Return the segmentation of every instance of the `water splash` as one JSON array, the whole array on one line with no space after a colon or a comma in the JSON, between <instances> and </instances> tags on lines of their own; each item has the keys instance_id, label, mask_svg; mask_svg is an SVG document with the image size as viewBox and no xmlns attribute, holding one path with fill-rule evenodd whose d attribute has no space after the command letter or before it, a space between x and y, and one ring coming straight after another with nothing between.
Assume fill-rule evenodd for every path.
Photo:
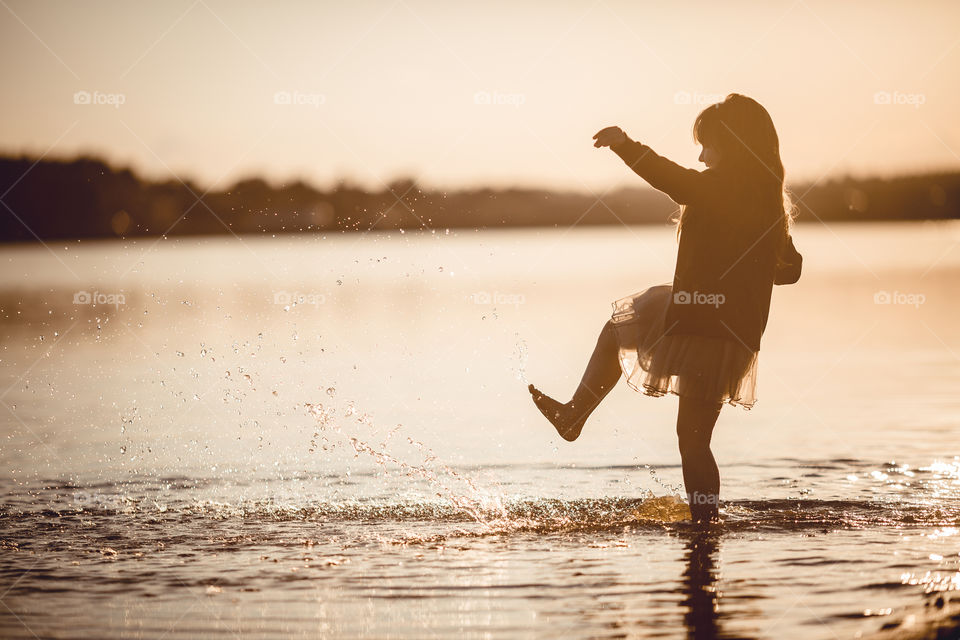
<instances>
[{"instance_id":1,"label":"water splash","mask_svg":"<svg viewBox=\"0 0 960 640\"><path fill-rule=\"evenodd\" d=\"M631 514L637 521L646 522L671 523L691 520L691 513L688 505L675 495L666 496L652 497L643 501Z\"/></svg>"},{"instance_id":2,"label":"water splash","mask_svg":"<svg viewBox=\"0 0 960 640\"><path fill-rule=\"evenodd\" d=\"M651 479L658 485L669 492L670 495L677 496L683 495L684 491L684 487L677 485L672 485L668 483L660 478L656 469L648 464L642 464L643 468L647 470ZM638 469L640 468L638 464Z\"/></svg>"},{"instance_id":3,"label":"water splash","mask_svg":"<svg viewBox=\"0 0 960 640\"><path fill-rule=\"evenodd\" d=\"M526 341L521 338L519 333L515 334L517 341L515 346L518 363L516 376L518 380L525 384L530 384L526 376L526 366L528 358L528 349Z\"/></svg>"},{"instance_id":4,"label":"water splash","mask_svg":"<svg viewBox=\"0 0 960 640\"><path fill-rule=\"evenodd\" d=\"M392 502L377 504L349 502L325 507L325 516L337 518L349 515L387 519L421 519L437 524L444 522L459 522L473 525L472 529L459 528L430 533L413 533L406 531L379 540L384 543L397 544L439 542L453 536L480 536L529 532L599 531L632 526L660 526L689 521L691 512L676 490L656 477L656 472L647 465L653 479L671 493L659 497L644 489L640 497L567 500L540 498L510 499L498 484L494 487L481 487L474 478L441 462L431 447L408 435L402 440L416 452L417 460L408 459L392 447L402 430L400 423L377 437L378 428L368 413L357 416L353 402L348 402L346 410L338 412L335 408L316 403L305 403L306 412L316 420L316 431L310 445L313 452L319 437L324 441L324 451L335 447L333 440L350 447L356 457L362 456L372 461L383 474L399 473L403 477L426 481L439 501ZM359 437L341 424L345 417L370 431L373 437Z\"/></svg>"},{"instance_id":5,"label":"water splash","mask_svg":"<svg viewBox=\"0 0 960 640\"><path fill-rule=\"evenodd\" d=\"M434 488L438 497L447 501L457 510L467 515L480 525L489 527L496 526L499 521L510 518L503 502L505 495L481 490L470 477L439 462L434 452L422 442L408 436L405 440L420 453L423 458L418 462L409 462L391 453L388 449L389 440L401 429L401 424L394 427L381 442L374 444L354 436L344 435L336 422L336 412L319 404L306 403L307 412L316 420L319 432L339 434L348 442L357 456L362 454L368 457L387 474L393 466L404 476L423 479ZM372 417L365 413L354 421L368 427L374 427ZM356 412L347 410L344 415L351 416Z\"/></svg>"}]
</instances>

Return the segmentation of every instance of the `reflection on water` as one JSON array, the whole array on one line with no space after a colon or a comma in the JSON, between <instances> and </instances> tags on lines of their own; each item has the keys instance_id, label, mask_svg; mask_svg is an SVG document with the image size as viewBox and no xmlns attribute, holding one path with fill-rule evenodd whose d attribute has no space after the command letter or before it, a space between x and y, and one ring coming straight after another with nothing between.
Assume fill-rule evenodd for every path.
<instances>
[{"instance_id":1,"label":"reflection on water","mask_svg":"<svg viewBox=\"0 0 960 640\"><path fill-rule=\"evenodd\" d=\"M960 454L955 445L960 338L955 327L959 226L949 224L798 228L807 270L799 286L777 290L761 357L760 403L749 413L724 411L714 441L724 480L723 524L701 533L687 523L673 425L676 403L616 389L576 444L561 443L528 403L527 378L553 389L572 389L611 300L668 276L675 246L669 229L421 235L235 241L198 239L147 249L135 243L68 247L56 258L40 247L10 248L0 288L2 415L0 530L0 635L7 636L192 637L224 634L264 637L421 637L425 627L440 637L621 637L628 636L809 638L925 628L951 615L960 585ZM875 302L883 292L924 295L920 306ZM123 303L93 305L94 294L123 294Z\"/></svg>"},{"instance_id":2,"label":"reflection on water","mask_svg":"<svg viewBox=\"0 0 960 640\"><path fill-rule=\"evenodd\" d=\"M324 486L331 478L304 476L285 479L251 477L245 482L173 477L131 479L121 486L56 482L5 483L2 515L5 600L36 632L54 635L74 629L72 620L45 615L52 605L83 617L84 602L114 603L138 614L143 637L170 626L176 603L214 613L177 630L185 635L234 629L261 630L250 608L268 597L292 635L310 636L319 625L333 635L392 635L418 637L410 616L450 630L465 625L507 638L520 626L541 637L555 637L551 621L568 626L573 635L615 636L654 630L693 637L808 637L803 630L825 621L845 634L864 627L863 622L909 610L924 593L952 600L957 589L956 533L960 507L955 500L948 510L923 499L925 487L943 479L928 471L918 474L918 502L910 507L850 501L792 500L735 501L725 506L724 522L712 531L702 532L680 518L652 519L652 512L665 509L670 499L617 497L567 500L518 497L517 486L509 484L487 510L464 511L454 501L422 497L399 502L388 498L331 502L281 498L300 486ZM623 469L550 469L547 477L616 475ZM352 617L356 604L366 602L380 613L376 619ZM502 475L522 481L530 469L501 469ZM375 474L355 478L359 484L380 484ZM88 633L97 636L103 620L89 620ZM246 499L260 485L267 498ZM16 632L17 622L8 618L3 629ZM43 594L44 608L32 604Z\"/></svg>"},{"instance_id":3,"label":"reflection on water","mask_svg":"<svg viewBox=\"0 0 960 640\"><path fill-rule=\"evenodd\" d=\"M685 616L685 623L689 631L689 637L698 639L722 637L719 621L719 592L715 567L719 538L718 534L707 532L694 532L687 535L685 554L687 567L683 574L685 597L684 604L688 610Z\"/></svg>"}]
</instances>

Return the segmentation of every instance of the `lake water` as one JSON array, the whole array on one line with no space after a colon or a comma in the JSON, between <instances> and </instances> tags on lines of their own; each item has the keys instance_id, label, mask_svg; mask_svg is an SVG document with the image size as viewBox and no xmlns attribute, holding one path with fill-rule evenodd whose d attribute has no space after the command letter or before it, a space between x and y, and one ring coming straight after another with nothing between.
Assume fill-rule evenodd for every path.
<instances>
[{"instance_id":1,"label":"lake water","mask_svg":"<svg viewBox=\"0 0 960 640\"><path fill-rule=\"evenodd\" d=\"M711 534L697 533L686 520L674 425L677 399L643 397L622 384L606 399L575 444L560 440L530 402L526 382L565 399L573 391L613 300L671 279L676 246L671 228L660 227L70 242L0 248L0 435L0 634L4 637L211 637L542 638L685 637L832 638L929 632L960 606L960 296L960 225L955 222L798 226L793 234L806 263L799 284L776 288L760 358L759 401L754 409L724 408L713 445L721 468L724 524Z\"/></svg>"}]
</instances>

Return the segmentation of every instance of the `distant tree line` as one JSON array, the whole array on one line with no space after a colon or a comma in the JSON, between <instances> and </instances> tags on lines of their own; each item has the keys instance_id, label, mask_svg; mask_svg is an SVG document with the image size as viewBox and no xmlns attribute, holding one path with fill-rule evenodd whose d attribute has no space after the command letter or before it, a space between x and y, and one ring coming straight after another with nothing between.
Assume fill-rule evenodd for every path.
<instances>
[{"instance_id":1,"label":"distant tree line","mask_svg":"<svg viewBox=\"0 0 960 640\"><path fill-rule=\"evenodd\" d=\"M117 169L96 158L82 157L71 161L37 160L27 157L0 157L0 241L13 242L71 238L127 237L135 236L354 231L429 228L474 228L665 223L678 208L666 196L648 187L631 187L600 194L525 188L477 188L445 191L420 187L413 179L396 180L380 190L367 190L343 182L325 191L300 181L275 186L257 178L242 180L226 190L207 193L198 185L177 180L146 181L127 169ZM960 218L960 172L869 179L837 178L810 185L790 184L790 191L803 198L798 204L798 219L832 221L881 220L914 220Z\"/></svg>"}]
</instances>

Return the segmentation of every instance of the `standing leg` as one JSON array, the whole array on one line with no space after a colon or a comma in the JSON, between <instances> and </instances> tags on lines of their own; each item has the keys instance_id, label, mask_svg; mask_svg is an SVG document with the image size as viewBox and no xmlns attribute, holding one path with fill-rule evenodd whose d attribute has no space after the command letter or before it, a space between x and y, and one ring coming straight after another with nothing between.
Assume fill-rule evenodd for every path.
<instances>
[{"instance_id":1,"label":"standing leg","mask_svg":"<svg viewBox=\"0 0 960 640\"><path fill-rule=\"evenodd\" d=\"M588 417L617 383L621 374L618 358L619 347L613 323L608 321L604 326L598 338L597 343L577 389L568 403L561 403L543 394L531 384L528 388L538 409L550 421L565 440L572 441L578 437Z\"/></svg>"},{"instance_id":2,"label":"standing leg","mask_svg":"<svg viewBox=\"0 0 960 640\"><path fill-rule=\"evenodd\" d=\"M723 404L718 401L707 401L680 396L677 429L684 482L693 519L698 522L710 521L718 516L720 479L717 465L710 448L712 433Z\"/></svg>"}]
</instances>

